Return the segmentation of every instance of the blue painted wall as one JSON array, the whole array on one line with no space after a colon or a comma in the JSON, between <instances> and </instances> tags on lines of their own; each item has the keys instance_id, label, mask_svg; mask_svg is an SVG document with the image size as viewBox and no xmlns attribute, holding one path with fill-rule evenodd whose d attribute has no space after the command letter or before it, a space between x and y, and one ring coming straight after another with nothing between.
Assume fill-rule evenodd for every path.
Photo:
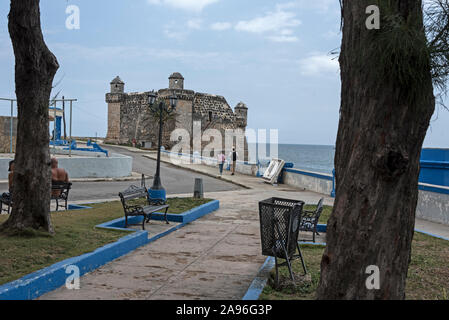
<instances>
[{"instance_id":1,"label":"blue painted wall","mask_svg":"<svg viewBox=\"0 0 449 320\"><path fill-rule=\"evenodd\" d=\"M449 187L449 149L423 149L421 157L421 170L419 180L420 183L423 183Z\"/></svg>"}]
</instances>

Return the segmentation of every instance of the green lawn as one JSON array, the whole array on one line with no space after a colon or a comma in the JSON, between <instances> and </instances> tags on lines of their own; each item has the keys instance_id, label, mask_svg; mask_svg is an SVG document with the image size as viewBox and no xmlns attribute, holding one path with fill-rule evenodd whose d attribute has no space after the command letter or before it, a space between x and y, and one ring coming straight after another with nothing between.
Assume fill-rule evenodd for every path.
<instances>
[{"instance_id":1,"label":"green lawn","mask_svg":"<svg viewBox=\"0 0 449 320\"><path fill-rule=\"evenodd\" d=\"M46 267L63 260L90 252L109 243L114 242L129 233L109 230L95 229L96 225L125 216L120 201L114 202L90 205L93 209L71 211L56 213L52 213L51 218L56 233L53 237L40 234L25 236L8 236L0 234L0 285L20 278L28 274ZM210 199L174 198L168 200L170 207L169 212L175 214L183 212L210 201ZM5 222L8 216L2 215L0 219L0 223Z\"/></svg>"},{"instance_id":2,"label":"green lawn","mask_svg":"<svg viewBox=\"0 0 449 320\"><path fill-rule=\"evenodd\" d=\"M406 290L406 295L407 299L418 300L443 299L449 299L449 241L439 239L416 232L414 238L412 245L412 259L409 268ZM315 299L315 292L319 282L320 274L320 265L322 256L324 252L324 247L320 246L306 245L301 245L301 249L311 278L303 282L295 289L290 285L288 269L285 267L280 267L280 280L281 284L285 284L278 290L274 289L273 281L274 277L274 269L269 280L260 297L261 300L306 300ZM326 224L333 207L325 207L319 222ZM299 260L293 262L293 269L295 273L301 274L303 273L301 264ZM306 210L313 210L315 206L308 206Z\"/></svg>"},{"instance_id":3,"label":"green lawn","mask_svg":"<svg viewBox=\"0 0 449 320\"><path fill-rule=\"evenodd\" d=\"M168 213L175 214L180 214L207 203L213 201L213 199L205 199L185 198L169 198L167 202L170 206L169 210L168 208Z\"/></svg>"}]
</instances>

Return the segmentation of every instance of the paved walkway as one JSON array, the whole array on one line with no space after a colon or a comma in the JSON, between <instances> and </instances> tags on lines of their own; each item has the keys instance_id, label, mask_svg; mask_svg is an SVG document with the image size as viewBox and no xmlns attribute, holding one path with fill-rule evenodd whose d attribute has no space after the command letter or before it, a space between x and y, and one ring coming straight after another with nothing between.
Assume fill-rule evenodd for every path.
<instances>
[{"instance_id":1,"label":"paved walkway","mask_svg":"<svg viewBox=\"0 0 449 320\"><path fill-rule=\"evenodd\" d=\"M62 288L40 297L44 300L59 299L199 299L216 299L237 300L243 297L265 259L261 254L258 208L257 202L273 196L300 199L309 203L316 203L322 195L290 189L273 187L253 178L250 184L258 188L226 192L205 193L205 196L220 200L221 206L219 210L129 254L81 278L81 290L72 291ZM332 199L326 197L326 203L331 203Z\"/></svg>"},{"instance_id":2,"label":"paved walkway","mask_svg":"<svg viewBox=\"0 0 449 320\"><path fill-rule=\"evenodd\" d=\"M41 300L64 299L133 299L158 300L197 299L201 300L214 299L237 300L243 297L265 259L261 254L258 208L258 202L273 196L302 200L309 204L315 204L324 195L283 186L276 187L263 183L261 179L238 174L231 177L227 171L223 179L245 185L247 189L223 192L210 193L206 192L204 196L220 200L219 210L129 254L116 260L81 278L81 289L73 291L62 288L42 296ZM425 231L445 236L449 231L449 227L418 220L417 227ZM189 169L216 176L216 168L192 164ZM325 204L332 205L333 199L325 196Z\"/></svg>"}]
</instances>

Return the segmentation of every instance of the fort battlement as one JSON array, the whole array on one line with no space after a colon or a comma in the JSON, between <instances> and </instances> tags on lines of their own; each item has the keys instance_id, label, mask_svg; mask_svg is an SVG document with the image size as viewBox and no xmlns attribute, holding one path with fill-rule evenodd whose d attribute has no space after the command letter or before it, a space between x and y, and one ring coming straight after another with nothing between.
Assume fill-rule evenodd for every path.
<instances>
[{"instance_id":1,"label":"fort battlement","mask_svg":"<svg viewBox=\"0 0 449 320\"><path fill-rule=\"evenodd\" d=\"M187 130L192 137L194 122L201 121L202 130L213 129L220 130L224 134L227 129L246 131L248 110L244 103L240 102L233 111L224 96L202 93L184 89L184 77L179 73L173 73L169 78L169 88L157 90L158 97L164 98L175 94L179 100L174 118L169 120L164 126L163 139L164 148L171 148L174 144L170 139L170 135L173 130L181 128ZM108 105L108 131L106 142L121 144L130 144L134 141L144 147L153 148L157 145L158 121L149 113L148 96L149 92L141 92L125 93L125 83L117 76L111 83L111 92L106 94L106 101Z\"/></svg>"}]
</instances>

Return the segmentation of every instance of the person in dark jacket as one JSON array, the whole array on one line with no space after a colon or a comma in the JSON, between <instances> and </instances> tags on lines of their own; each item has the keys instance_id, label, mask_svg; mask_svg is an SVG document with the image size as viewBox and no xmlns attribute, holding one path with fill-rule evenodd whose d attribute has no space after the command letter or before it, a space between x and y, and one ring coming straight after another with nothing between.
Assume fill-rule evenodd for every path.
<instances>
[{"instance_id":1,"label":"person in dark jacket","mask_svg":"<svg viewBox=\"0 0 449 320\"><path fill-rule=\"evenodd\" d=\"M230 162L231 160L232 162L232 171L231 175L235 175L236 165L236 164L238 157L238 152L237 154L236 150L234 146L232 149L232 151L229 155Z\"/></svg>"}]
</instances>

